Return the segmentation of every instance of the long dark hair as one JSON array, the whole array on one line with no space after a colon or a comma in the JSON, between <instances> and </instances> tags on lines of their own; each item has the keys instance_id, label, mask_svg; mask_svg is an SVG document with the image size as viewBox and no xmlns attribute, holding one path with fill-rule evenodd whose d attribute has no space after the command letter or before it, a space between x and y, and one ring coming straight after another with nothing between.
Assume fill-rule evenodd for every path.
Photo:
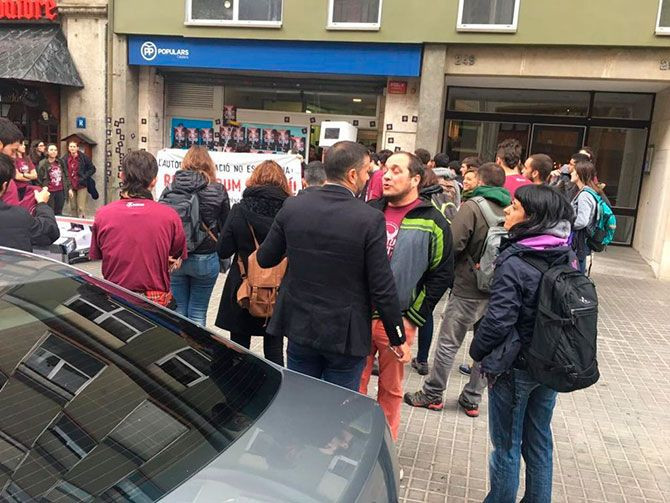
<instances>
[{"instance_id":1,"label":"long dark hair","mask_svg":"<svg viewBox=\"0 0 670 503\"><path fill-rule=\"evenodd\" d=\"M595 181L597 176L595 167L593 163L586 161L581 162L576 162L574 169L578 177L583 184L599 193L604 194L600 188Z\"/></svg>"},{"instance_id":2,"label":"long dark hair","mask_svg":"<svg viewBox=\"0 0 670 503\"><path fill-rule=\"evenodd\" d=\"M562 221L567 221L572 225L575 219L574 211L570 203L564 195L552 187L544 185L526 185L516 189L515 198L522 206L526 214L526 220L515 225L510 230L509 235L512 240L517 240L524 237L543 234L547 230L557 226Z\"/></svg>"},{"instance_id":3,"label":"long dark hair","mask_svg":"<svg viewBox=\"0 0 670 503\"><path fill-rule=\"evenodd\" d=\"M38 151L37 148L40 143L46 144L42 139L36 139L31 142L28 153L33 163L37 165L38 162L47 156L43 154Z\"/></svg>"},{"instance_id":4,"label":"long dark hair","mask_svg":"<svg viewBox=\"0 0 670 503\"><path fill-rule=\"evenodd\" d=\"M155 157L147 151L132 151L125 156L122 162L122 171L123 179L121 183L121 198L153 199L153 196L149 188L152 182L156 178L158 171L158 166Z\"/></svg>"}]
</instances>

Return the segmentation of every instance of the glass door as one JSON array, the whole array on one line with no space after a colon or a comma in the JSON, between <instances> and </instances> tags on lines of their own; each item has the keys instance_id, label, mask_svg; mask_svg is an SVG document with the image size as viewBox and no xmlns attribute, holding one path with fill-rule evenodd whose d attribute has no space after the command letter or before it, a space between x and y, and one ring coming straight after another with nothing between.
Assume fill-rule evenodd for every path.
<instances>
[{"instance_id":1,"label":"glass door","mask_svg":"<svg viewBox=\"0 0 670 503\"><path fill-rule=\"evenodd\" d=\"M586 126L571 126L539 124L534 124L532 130L532 137L529 155L542 153L550 156L554 162L560 165L569 163L571 156L575 153L579 151L584 144L586 130Z\"/></svg>"}]
</instances>

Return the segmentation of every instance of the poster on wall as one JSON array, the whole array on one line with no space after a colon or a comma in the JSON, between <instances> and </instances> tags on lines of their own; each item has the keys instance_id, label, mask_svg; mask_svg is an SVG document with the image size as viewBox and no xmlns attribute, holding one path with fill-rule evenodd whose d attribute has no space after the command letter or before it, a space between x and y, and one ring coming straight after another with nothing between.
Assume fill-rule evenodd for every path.
<instances>
[{"instance_id":1,"label":"poster on wall","mask_svg":"<svg viewBox=\"0 0 670 503\"><path fill-rule=\"evenodd\" d=\"M247 136L247 140L252 152L283 153L287 153L293 150L297 152L306 159L306 147L308 144L308 132L309 128L301 126L294 126L250 123L243 123L242 127L246 128Z\"/></svg>"},{"instance_id":2,"label":"poster on wall","mask_svg":"<svg viewBox=\"0 0 670 503\"><path fill-rule=\"evenodd\" d=\"M278 163L283 169L294 195L302 188L301 167L301 159L295 154L240 153L209 151L216 167L217 181L223 184L227 191L231 205L240 201L246 185L246 181L257 165L266 160L272 160ZM154 197L158 198L167 185L171 184L175 173L180 167L186 152L182 149L162 149L156 154L159 169Z\"/></svg>"},{"instance_id":3,"label":"poster on wall","mask_svg":"<svg viewBox=\"0 0 670 503\"><path fill-rule=\"evenodd\" d=\"M223 110L223 125L229 125L229 124L237 121L237 107L233 105L224 105Z\"/></svg>"},{"instance_id":4,"label":"poster on wall","mask_svg":"<svg viewBox=\"0 0 670 503\"><path fill-rule=\"evenodd\" d=\"M214 139L213 120L209 120L178 118L173 118L171 122L171 148L182 149L187 149L193 145L205 145L209 148L213 148L215 144Z\"/></svg>"}]
</instances>

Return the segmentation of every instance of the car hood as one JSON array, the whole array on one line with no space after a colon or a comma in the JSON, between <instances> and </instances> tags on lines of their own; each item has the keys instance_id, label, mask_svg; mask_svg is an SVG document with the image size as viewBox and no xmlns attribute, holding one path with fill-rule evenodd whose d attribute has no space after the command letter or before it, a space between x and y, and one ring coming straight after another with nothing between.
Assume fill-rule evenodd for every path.
<instances>
[{"instance_id":1,"label":"car hood","mask_svg":"<svg viewBox=\"0 0 670 503\"><path fill-rule=\"evenodd\" d=\"M376 402L358 393L283 369L282 384L271 405L247 432L210 463L162 500L166 502L264 502L268 501L301 502L318 502L355 501L363 488L377 460L385 437L386 425L384 415Z\"/></svg>"}]
</instances>

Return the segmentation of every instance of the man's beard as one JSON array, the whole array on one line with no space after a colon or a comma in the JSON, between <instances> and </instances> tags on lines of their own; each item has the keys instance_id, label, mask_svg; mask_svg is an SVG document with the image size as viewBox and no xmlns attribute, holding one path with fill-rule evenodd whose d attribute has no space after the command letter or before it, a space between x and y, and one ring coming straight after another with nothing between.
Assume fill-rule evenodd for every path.
<instances>
[{"instance_id":1,"label":"man's beard","mask_svg":"<svg viewBox=\"0 0 670 503\"><path fill-rule=\"evenodd\" d=\"M401 193L399 193L387 196L385 195L383 196L386 200L388 203L393 204L397 203L403 200L404 199L411 193L412 189L408 188L407 190Z\"/></svg>"}]
</instances>

